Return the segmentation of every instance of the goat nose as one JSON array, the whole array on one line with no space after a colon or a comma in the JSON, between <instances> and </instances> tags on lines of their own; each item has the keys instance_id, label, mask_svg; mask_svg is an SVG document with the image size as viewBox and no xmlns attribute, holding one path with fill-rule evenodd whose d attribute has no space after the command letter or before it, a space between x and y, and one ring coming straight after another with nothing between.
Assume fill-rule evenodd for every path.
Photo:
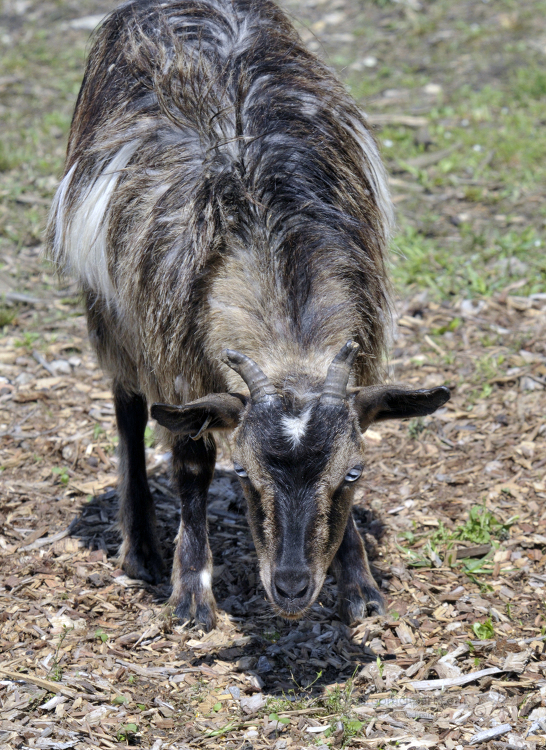
<instances>
[{"instance_id":1,"label":"goat nose","mask_svg":"<svg viewBox=\"0 0 546 750\"><path fill-rule=\"evenodd\" d=\"M294 599L303 598L307 593L311 579L309 573L305 571L287 570L280 569L275 572L274 581L277 593L281 597L287 599Z\"/></svg>"}]
</instances>

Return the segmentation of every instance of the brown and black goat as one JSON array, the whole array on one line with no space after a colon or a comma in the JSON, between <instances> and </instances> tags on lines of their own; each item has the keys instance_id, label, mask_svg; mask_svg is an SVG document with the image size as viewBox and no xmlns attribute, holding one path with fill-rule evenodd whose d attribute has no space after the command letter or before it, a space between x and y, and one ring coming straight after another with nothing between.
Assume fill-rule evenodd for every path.
<instances>
[{"instance_id":1,"label":"brown and black goat","mask_svg":"<svg viewBox=\"0 0 546 750\"><path fill-rule=\"evenodd\" d=\"M283 13L269 0L129 0L106 19L95 37L71 128L65 175L56 194L48 230L49 256L63 273L76 277L85 296L90 336L102 366L112 377L120 446L120 518L123 535L122 564L128 575L148 581L160 580L163 570L145 468L144 437L149 401L171 449L174 482L181 498L182 516L172 575L172 603L180 619L192 617L207 629L215 625L215 603L211 588L212 559L207 534L206 499L215 464L214 430L231 431L234 465L248 503L248 515L265 589L278 614L297 618L316 600L329 567L337 574L341 614L349 623L383 609L382 597L370 573L364 548L350 511L354 490L365 464L364 430L374 421L430 414L450 397L447 388L412 391L380 383L390 317L386 259L392 208L376 144L360 111L330 70L305 48Z\"/></svg>"}]
</instances>

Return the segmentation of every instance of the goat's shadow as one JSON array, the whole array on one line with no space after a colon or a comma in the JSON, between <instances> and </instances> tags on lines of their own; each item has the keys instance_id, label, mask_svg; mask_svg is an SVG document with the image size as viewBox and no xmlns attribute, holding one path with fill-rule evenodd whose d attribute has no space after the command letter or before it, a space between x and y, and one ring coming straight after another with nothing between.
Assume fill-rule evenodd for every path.
<instances>
[{"instance_id":1,"label":"goat's shadow","mask_svg":"<svg viewBox=\"0 0 546 750\"><path fill-rule=\"evenodd\" d=\"M266 689L278 692L312 682L320 670L322 674L316 685L347 679L363 663L375 658L371 651L350 638L348 630L337 619L336 585L332 577L328 576L318 599L302 621L289 622L277 616L272 610L259 579L257 558L245 514L245 502L238 479L231 469L217 467L209 493L208 509L210 542L214 563L213 589L220 611L224 611L234 618L243 634L251 633L253 637L242 645L210 652L205 656L186 651L179 655L194 665L209 663L219 658L230 663L247 656L249 668L255 668ZM73 527L72 535L82 540L89 549L102 549L108 557L115 558L119 550L120 538L117 522L118 500L116 491L112 490L94 498L82 506L80 516ZM175 538L180 520L179 501L171 490L168 475L160 474L149 479L155 503L159 538L167 569L171 569ZM365 542L374 576L380 586L385 576L373 563L379 541L384 533L383 523L373 512L355 503L354 512L357 524ZM167 600L171 590L166 578L163 583L154 587L143 584L158 604ZM94 574L93 585L106 585L99 574Z\"/></svg>"}]
</instances>

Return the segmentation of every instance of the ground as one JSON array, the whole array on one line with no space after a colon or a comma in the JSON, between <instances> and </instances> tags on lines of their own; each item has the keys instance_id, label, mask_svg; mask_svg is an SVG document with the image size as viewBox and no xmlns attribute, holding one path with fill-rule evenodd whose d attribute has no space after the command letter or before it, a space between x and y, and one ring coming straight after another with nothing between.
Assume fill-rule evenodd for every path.
<instances>
[{"instance_id":1,"label":"ground","mask_svg":"<svg viewBox=\"0 0 546 750\"><path fill-rule=\"evenodd\" d=\"M546 256L543 250L546 218L546 3L538 0L493 2L313 0L285 3L307 44L335 67L377 129L397 209L398 230L392 246L398 325L390 362L391 377L421 388L447 383L454 395L447 407L428 419L379 425L368 432L368 463L357 494L356 513L379 582L388 598L388 613L351 630L336 619L334 583L330 580L305 621L289 624L274 616L263 594L239 488L224 444L209 501L219 627L208 635L173 620L164 604L169 589L129 580L117 567L115 436L111 393L90 349L76 289L68 281L62 288L40 257L46 212L62 170L68 125L80 82L91 27L113 6L99 0L5 0L0 11L0 433L0 702L0 748L174 747L253 748L349 747L530 748L546 745L545 605L546 519ZM148 461L165 550L171 549L179 511L168 485L168 461L149 433Z\"/></svg>"}]
</instances>

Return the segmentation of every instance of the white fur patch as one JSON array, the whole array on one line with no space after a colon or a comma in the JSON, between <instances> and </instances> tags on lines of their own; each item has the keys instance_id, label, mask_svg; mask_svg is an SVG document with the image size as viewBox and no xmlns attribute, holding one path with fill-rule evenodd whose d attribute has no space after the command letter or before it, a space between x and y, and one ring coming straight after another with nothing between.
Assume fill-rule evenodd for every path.
<instances>
[{"instance_id":1,"label":"white fur patch","mask_svg":"<svg viewBox=\"0 0 546 750\"><path fill-rule=\"evenodd\" d=\"M58 262L62 252L62 244L61 239L64 233L65 207L66 196L70 186L74 172L77 166L77 162L75 162L69 171L65 176L59 185L52 204L52 215L55 215L55 242L53 250L54 259Z\"/></svg>"},{"instance_id":2,"label":"white fur patch","mask_svg":"<svg viewBox=\"0 0 546 750\"><path fill-rule=\"evenodd\" d=\"M66 259L66 272L108 300L114 298L114 291L109 273L107 247L108 211L112 196L117 184L120 172L126 167L139 145L139 140L133 140L122 146L113 158L96 177L84 193L71 219L65 229L64 236L57 231L57 242L62 242L63 248L55 248L55 254L58 258L63 252ZM73 176L74 166L63 180L58 190L57 228L64 224L66 196Z\"/></svg>"},{"instance_id":3,"label":"white fur patch","mask_svg":"<svg viewBox=\"0 0 546 750\"><path fill-rule=\"evenodd\" d=\"M350 118L353 133L360 145L365 157L364 167L371 185L375 193L375 197L382 219L386 234L386 239L389 239L394 222L393 206L388 185L387 175L375 142L371 134L357 119Z\"/></svg>"},{"instance_id":4,"label":"white fur patch","mask_svg":"<svg viewBox=\"0 0 546 750\"><path fill-rule=\"evenodd\" d=\"M205 589L211 589L212 579L211 573L207 569L203 569L200 574L200 578L201 586Z\"/></svg>"},{"instance_id":5,"label":"white fur patch","mask_svg":"<svg viewBox=\"0 0 546 750\"><path fill-rule=\"evenodd\" d=\"M283 416L281 420L282 424L283 433L291 443L291 447L294 448L300 443L306 431L310 416L310 410L308 410L295 417Z\"/></svg>"}]
</instances>

